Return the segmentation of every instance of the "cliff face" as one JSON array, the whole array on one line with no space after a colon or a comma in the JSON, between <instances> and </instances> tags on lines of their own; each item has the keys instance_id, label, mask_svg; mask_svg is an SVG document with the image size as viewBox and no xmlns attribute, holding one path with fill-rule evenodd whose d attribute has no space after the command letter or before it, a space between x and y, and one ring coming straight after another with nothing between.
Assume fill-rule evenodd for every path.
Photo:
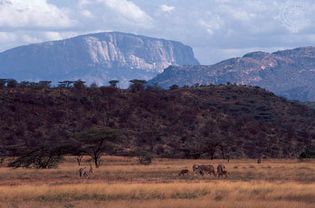
<instances>
[{"instance_id":1,"label":"cliff face","mask_svg":"<svg viewBox=\"0 0 315 208\"><path fill-rule=\"evenodd\" d=\"M173 66L169 67L161 74L150 81L152 83L157 83L164 87L168 87L174 84L181 86L186 85L193 85L197 83L202 84L219 84L228 82L233 83L259 86L271 91L279 95L284 96L290 99L305 101L315 100L315 47L306 47L291 50L279 51L274 53L256 52L247 54L242 57L226 60L214 65L206 66Z\"/></svg>"},{"instance_id":2,"label":"cliff face","mask_svg":"<svg viewBox=\"0 0 315 208\"><path fill-rule=\"evenodd\" d=\"M54 81L80 79L84 80L90 83L95 81L100 84L106 84L108 80L117 79L121 81L123 85L126 85L130 79L149 79L170 65L194 64L199 64L195 58L191 48L179 42L165 40L130 34L115 32L86 35L64 40L29 45L16 48L0 53L0 76L6 78L14 78L20 80L30 80L34 81L41 80L50 80Z\"/></svg>"}]
</instances>

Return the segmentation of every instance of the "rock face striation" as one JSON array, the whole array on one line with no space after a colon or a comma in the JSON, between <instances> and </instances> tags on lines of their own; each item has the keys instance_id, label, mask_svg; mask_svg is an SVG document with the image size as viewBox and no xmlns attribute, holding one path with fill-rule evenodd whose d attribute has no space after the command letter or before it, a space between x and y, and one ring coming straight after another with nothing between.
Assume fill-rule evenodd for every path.
<instances>
[{"instance_id":1,"label":"rock face striation","mask_svg":"<svg viewBox=\"0 0 315 208\"><path fill-rule=\"evenodd\" d=\"M229 59L213 65L207 66L200 65L196 66L171 66L167 68L160 74L148 83L156 83L166 88L174 84L181 86L198 84L220 84L229 82L239 84L259 86L273 92L278 95L294 100L307 101L315 101L315 47L304 47L291 50L278 51L273 53L257 52L249 53L241 57Z\"/></svg>"},{"instance_id":2,"label":"rock face striation","mask_svg":"<svg viewBox=\"0 0 315 208\"><path fill-rule=\"evenodd\" d=\"M5 78L13 78L19 80L37 81L42 80L50 80L56 82L62 80L74 80L81 79L90 83L95 82L99 84L107 84L108 80L116 79L120 81L122 86L127 86L130 79L149 79L161 72L167 67L171 65L181 65L185 64L198 65L199 63L194 56L192 48L179 42L153 38L131 34L116 32L103 33L84 35L64 40L33 44L16 48L0 53L0 77Z\"/></svg>"}]
</instances>

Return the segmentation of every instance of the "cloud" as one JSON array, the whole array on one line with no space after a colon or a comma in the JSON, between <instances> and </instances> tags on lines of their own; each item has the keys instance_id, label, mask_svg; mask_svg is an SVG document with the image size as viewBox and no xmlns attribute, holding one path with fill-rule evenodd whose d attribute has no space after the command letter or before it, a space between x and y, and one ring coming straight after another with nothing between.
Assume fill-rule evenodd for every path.
<instances>
[{"instance_id":1,"label":"cloud","mask_svg":"<svg viewBox=\"0 0 315 208\"><path fill-rule=\"evenodd\" d=\"M128 0L98 0L101 2L107 7L118 14L122 17L129 21L137 24L146 25L150 25L152 22L152 17L149 15L133 2Z\"/></svg>"},{"instance_id":2,"label":"cloud","mask_svg":"<svg viewBox=\"0 0 315 208\"><path fill-rule=\"evenodd\" d=\"M17 38L15 34L11 33L4 32L0 32L0 43L3 43L15 41ZM1 6L1 2L0 0L0 4Z\"/></svg>"},{"instance_id":3,"label":"cloud","mask_svg":"<svg viewBox=\"0 0 315 208\"><path fill-rule=\"evenodd\" d=\"M81 8L91 3L91 1L89 0L79 0L78 4L79 8Z\"/></svg>"},{"instance_id":4,"label":"cloud","mask_svg":"<svg viewBox=\"0 0 315 208\"><path fill-rule=\"evenodd\" d=\"M315 45L315 25L311 23L315 18L315 5L312 0L213 0L202 1L190 0L168 0L159 1L137 0L0 0L0 46L0 50L4 50L14 46L36 42L62 39L81 34L108 31L116 31L127 32L168 39L177 40L193 47L201 63L210 64L235 56L240 56L249 51L259 49L269 51L285 48L292 48L300 46Z\"/></svg>"},{"instance_id":5,"label":"cloud","mask_svg":"<svg viewBox=\"0 0 315 208\"><path fill-rule=\"evenodd\" d=\"M202 19L199 21L200 25L205 28L208 33L208 34L213 35L217 30L221 29L224 23L220 18L221 17L218 16L214 17L214 18L210 20L206 20Z\"/></svg>"},{"instance_id":6,"label":"cloud","mask_svg":"<svg viewBox=\"0 0 315 208\"><path fill-rule=\"evenodd\" d=\"M93 13L92 15L91 11L87 10L88 9L84 9L80 11L81 15L83 15L85 17L89 18L93 17Z\"/></svg>"},{"instance_id":7,"label":"cloud","mask_svg":"<svg viewBox=\"0 0 315 208\"><path fill-rule=\"evenodd\" d=\"M47 2L47 0L0 0L0 29L11 28L35 28L39 29L56 28L66 28L72 26L73 22L68 16L66 12L54 5Z\"/></svg>"},{"instance_id":8,"label":"cloud","mask_svg":"<svg viewBox=\"0 0 315 208\"><path fill-rule=\"evenodd\" d=\"M160 9L162 12L169 13L173 12L175 9L175 7L174 6L170 6L166 4L162 4L164 5L160 5Z\"/></svg>"},{"instance_id":9,"label":"cloud","mask_svg":"<svg viewBox=\"0 0 315 208\"><path fill-rule=\"evenodd\" d=\"M29 31L16 31L14 32L0 32L0 52L11 48L19 46L24 45L42 42L49 41L60 40L72 37L79 35L78 33L74 32L67 32L39 31L35 32Z\"/></svg>"}]
</instances>

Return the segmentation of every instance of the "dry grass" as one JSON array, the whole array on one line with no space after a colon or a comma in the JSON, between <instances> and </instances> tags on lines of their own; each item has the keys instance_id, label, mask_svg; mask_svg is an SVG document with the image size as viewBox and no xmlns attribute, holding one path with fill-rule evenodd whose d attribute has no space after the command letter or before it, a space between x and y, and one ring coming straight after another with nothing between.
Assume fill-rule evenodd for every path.
<instances>
[{"instance_id":1,"label":"dry grass","mask_svg":"<svg viewBox=\"0 0 315 208\"><path fill-rule=\"evenodd\" d=\"M229 179L219 180L211 176L202 177L191 175L178 178L177 173L184 168L190 168L193 163L209 163L209 161L199 160L156 160L152 166L139 166L134 158L107 157L105 160L106 166L96 170L94 175L88 179L79 179L74 158L69 158L60 168L52 170L9 169L5 168L0 169L0 207L24 208L49 207L64 207L68 208L79 207L113 207L147 208L162 207L170 208L189 207L203 208L208 207L245 207L256 208L263 207L310 208L315 206L315 165L314 161L303 163L295 161L281 160L264 161L259 165L251 160L242 160L226 162L222 161L211 161L212 165L224 162L231 175Z\"/></svg>"}]
</instances>

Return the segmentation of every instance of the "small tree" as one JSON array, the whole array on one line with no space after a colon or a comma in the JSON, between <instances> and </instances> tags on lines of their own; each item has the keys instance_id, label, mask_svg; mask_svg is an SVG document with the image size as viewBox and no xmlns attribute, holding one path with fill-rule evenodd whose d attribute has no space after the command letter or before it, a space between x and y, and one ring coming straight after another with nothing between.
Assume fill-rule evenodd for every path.
<instances>
[{"instance_id":1,"label":"small tree","mask_svg":"<svg viewBox=\"0 0 315 208\"><path fill-rule=\"evenodd\" d=\"M78 166L81 166L82 161L84 156L84 152L80 149L82 148L79 148L77 149L71 153L75 156Z\"/></svg>"},{"instance_id":2,"label":"small tree","mask_svg":"<svg viewBox=\"0 0 315 208\"><path fill-rule=\"evenodd\" d=\"M140 164L145 165L150 165L152 163L152 159L153 159L152 155L147 152L142 152L139 156L138 154L138 159Z\"/></svg>"},{"instance_id":3,"label":"small tree","mask_svg":"<svg viewBox=\"0 0 315 208\"><path fill-rule=\"evenodd\" d=\"M98 88L98 86L96 82L93 82L90 86L90 88L94 89L97 88Z\"/></svg>"},{"instance_id":4,"label":"small tree","mask_svg":"<svg viewBox=\"0 0 315 208\"><path fill-rule=\"evenodd\" d=\"M82 149L86 154L90 155L97 169L101 164L101 158L105 152L111 152L115 144L114 144L117 140L119 131L115 129L105 128L95 128L84 132L80 133L75 136L81 144Z\"/></svg>"},{"instance_id":5,"label":"small tree","mask_svg":"<svg viewBox=\"0 0 315 208\"><path fill-rule=\"evenodd\" d=\"M135 80L130 80L131 85L130 86L129 88L132 92L143 91L145 88L146 81L145 80L141 80L133 79Z\"/></svg>"},{"instance_id":6,"label":"small tree","mask_svg":"<svg viewBox=\"0 0 315 208\"><path fill-rule=\"evenodd\" d=\"M17 168L21 167L28 168L33 168L42 169L55 168L63 159L63 152L62 154L63 149L59 147L51 147L48 145L43 145L39 147L29 151L25 153L13 161L9 163L9 167Z\"/></svg>"},{"instance_id":7,"label":"small tree","mask_svg":"<svg viewBox=\"0 0 315 208\"><path fill-rule=\"evenodd\" d=\"M0 79L0 89L6 87L7 79Z\"/></svg>"},{"instance_id":8,"label":"small tree","mask_svg":"<svg viewBox=\"0 0 315 208\"><path fill-rule=\"evenodd\" d=\"M12 79L11 79L7 81L7 87L9 88L13 88L17 87L18 83L16 80Z\"/></svg>"},{"instance_id":9,"label":"small tree","mask_svg":"<svg viewBox=\"0 0 315 208\"><path fill-rule=\"evenodd\" d=\"M179 88L179 86L175 84L169 87L170 90L175 90Z\"/></svg>"},{"instance_id":10,"label":"small tree","mask_svg":"<svg viewBox=\"0 0 315 208\"><path fill-rule=\"evenodd\" d=\"M26 88L30 86L30 82L28 81L22 81L21 83L20 81L19 87L24 88Z\"/></svg>"},{"instance_id":11,"label":"small tree","mask_svg":"<svg viewBox=\"0 0 315 208\"><path fill-rule=\"evenodd\" d=\"M85 82L81 80L78 80L74 82L73 87L78 90L81 90L85 88Z\"/></svg>"},{"instance_id":12,"label":"small tree","mask_svg":"<svg viewBox=\"0 0 315 208\"><path fill-rule=\"evenodd\" d=\"M299 157L300 160L309 159L314 159L315 157L315 148L308 148L300 154Z\"/></svg>"},{"instance_id":13,"label":"small tree","mask_svg":"<svg viewBox=\"0 0 315 208\"><path fill-rule=\"evenodd\" d=\"M59 88L71 88L74 82L72 81L60 81L58 85Z\"/></svg>"},{"instance_id":14,"label":"small tree","mask_svg":"<svg viewBox=\"0 0 315 208\"><path fill-rule=\"evenodd\" d=\"M5 161L6 157L4 156L0 156L0 167L2 167Z\"/></svg>"},{"instance_id":15,"label":"small tree","mask_svg":"<svg viewBox=\"0 0 315 208\"><path fill-rule=\"evenodd\" d=\"M41 88L50 88L51 87L51 83L53 82L49 81L39 81L38 86Z\"/></svg>"},{"instance_id":16,"label":"small tree","mask_svg":"<svg viewBox=\"0 0 315 208\"><path fill-rule=\"evenodd\" d=\"M117 88L117 86L119 82L118 80L111 80L110 82L109 80L110 87Z\"/></svg>"}]
</instances>

